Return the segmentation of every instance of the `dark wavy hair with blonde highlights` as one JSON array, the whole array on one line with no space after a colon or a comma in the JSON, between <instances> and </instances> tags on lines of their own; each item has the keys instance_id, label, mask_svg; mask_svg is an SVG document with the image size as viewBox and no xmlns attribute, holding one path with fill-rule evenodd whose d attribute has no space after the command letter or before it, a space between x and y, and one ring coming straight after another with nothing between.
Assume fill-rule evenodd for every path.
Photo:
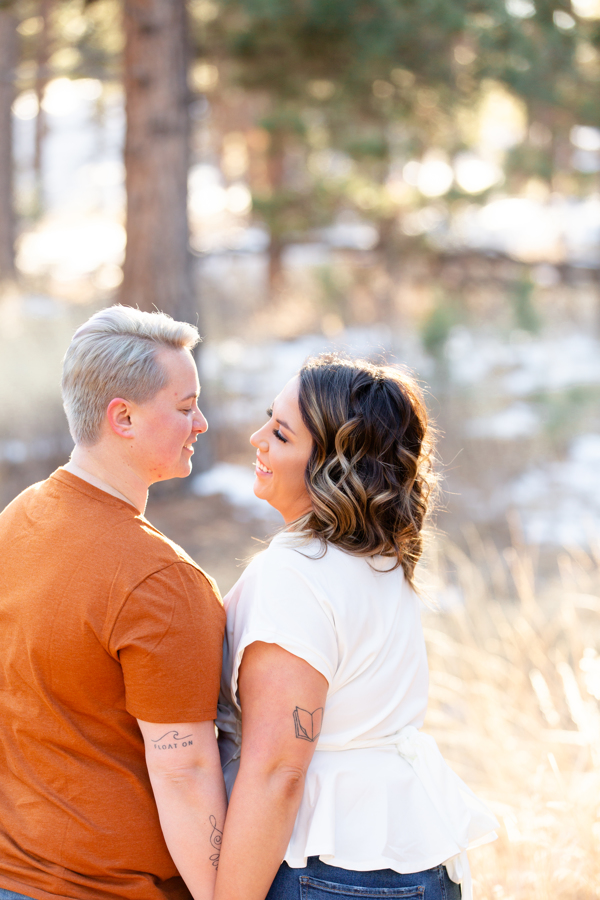
<instances>
[{"instance_id":1,"label":"dark wavy hair with blonde highlights","mask_svg":"<svg viewBox=\"0 0 600 900\"><path fill-rule=\"evenodd\" d=\"M422 551L422 530L435 479L432 467L432 435L422 394L415 380L399 368L346 358L335 354L323 354L307 361L299 373L299 406L302 417L313 439L313 449L306 468L305 481L312 504L312 510L291 527L323 542L330 542L352 554L369 557L379 555L396 559L393 568L401 566L409 583L413 584L414 569Z\"/></svg>"}]
</instances>

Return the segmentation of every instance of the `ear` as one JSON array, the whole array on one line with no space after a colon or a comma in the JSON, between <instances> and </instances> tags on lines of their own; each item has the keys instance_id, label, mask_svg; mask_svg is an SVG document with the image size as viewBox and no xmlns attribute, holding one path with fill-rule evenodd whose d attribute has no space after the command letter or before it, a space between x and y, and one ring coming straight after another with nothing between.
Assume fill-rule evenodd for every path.
<instances>
[{"instance_id":1,"label":"ear","mask_svg":"<svg viewBox=\"0 0 600 900\"><path fill-rule=\"evenodd\" d=\"M134 427L131 419L132 405L130 402L121 398L114 398L109 404L107 408L107 421L112 431L118 436L130 439L134 437Z\"/></svg>"}]
</instances>

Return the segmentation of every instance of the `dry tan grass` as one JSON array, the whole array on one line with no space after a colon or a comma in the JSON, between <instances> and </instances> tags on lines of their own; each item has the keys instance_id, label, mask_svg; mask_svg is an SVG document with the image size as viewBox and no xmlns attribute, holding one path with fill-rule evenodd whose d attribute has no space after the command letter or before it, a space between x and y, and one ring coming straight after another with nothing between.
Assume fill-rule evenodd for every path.
<instances>
[{"instance_id":1,"label":"dry tan grass","mask_svg":"<svg viewBox=\"0 0 600 900\"><path fill-rule=\"evenodd\" d=\"M528 550L511 548L501 556L471 537L468 555L450 544L439 545L427 565L434 591L452 581L462 601L449 610L424 616L431 671L430 711L424 728L435 736L445 757L483 799L487 800L501 822L498 841L470 853L477 900L589 900L600 897L600 661L600 602L599 555L565 551L558 555L560 576L543 589L536 586L534 559Z\"/></svg>"}]
</instances>

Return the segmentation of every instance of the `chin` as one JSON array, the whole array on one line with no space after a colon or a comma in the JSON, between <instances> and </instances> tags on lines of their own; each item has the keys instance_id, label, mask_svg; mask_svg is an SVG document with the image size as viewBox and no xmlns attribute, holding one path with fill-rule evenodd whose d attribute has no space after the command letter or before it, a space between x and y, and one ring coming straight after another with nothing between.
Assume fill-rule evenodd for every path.
<instances>
[{"instance_id":1,"label":"chin","mask_svg":"<svg viewBox=\"0 0 600 900\"><path fill-rule=\"evenodd\" d=\"M273 506L273 504L267 495L266 497L264 491L260 489L265 487L257 480L253 486L253 491L256 497L261 500L267 503L271 506Z\"/></svg>"},{"instance_id":2,"label":"chin","mask_svg":"<svg viewBox=\"0 0 600 900\"><path fill-rule=\"evenodd\" d=\"M183 478L188 477L191 473L192 469L191 462L184 462L173 470L170 474L166 475L162 480L168 480L176 478Z\"/></svg>"},{"instance_id":3,"label":"chin","mask_svg":"<svg viewBox=\"0 0 600 900\"><path fill-rule=\"evenodd\" d=\"M192 471L193 465L193 456L186 458L182 458L178 467L178 477L185 477L189 475Z\"/></svg>"}]
</instances>

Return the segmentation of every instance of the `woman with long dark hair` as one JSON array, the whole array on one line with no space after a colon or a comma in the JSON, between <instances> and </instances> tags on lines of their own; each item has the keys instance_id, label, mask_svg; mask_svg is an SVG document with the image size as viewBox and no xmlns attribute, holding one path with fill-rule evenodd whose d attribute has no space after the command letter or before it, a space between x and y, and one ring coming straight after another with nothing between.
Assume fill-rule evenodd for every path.
<instances>
[{"instance_id":1,"label":"woman with long dark hair","mask_svg":"<svg viewBox=\"0 0 600 900\"><path fill-rule=\"evenodd\" d=\"M255 493L280 511L286 524L263 553L254 558L226 599L228 617L219 720L221 754L230 801L222 843L215 900L332 900L346 897L454 900L471 894L466 848L494 838L495 818L445 763L432 738L420 732L427 705L428 671L413 573L422 549L422 530L434 481L431 439L424 402L416 382L398 368L326 355L310 360L276 397L266 424L250 438L257 451Z\"/></svg>"}]
</instances>

